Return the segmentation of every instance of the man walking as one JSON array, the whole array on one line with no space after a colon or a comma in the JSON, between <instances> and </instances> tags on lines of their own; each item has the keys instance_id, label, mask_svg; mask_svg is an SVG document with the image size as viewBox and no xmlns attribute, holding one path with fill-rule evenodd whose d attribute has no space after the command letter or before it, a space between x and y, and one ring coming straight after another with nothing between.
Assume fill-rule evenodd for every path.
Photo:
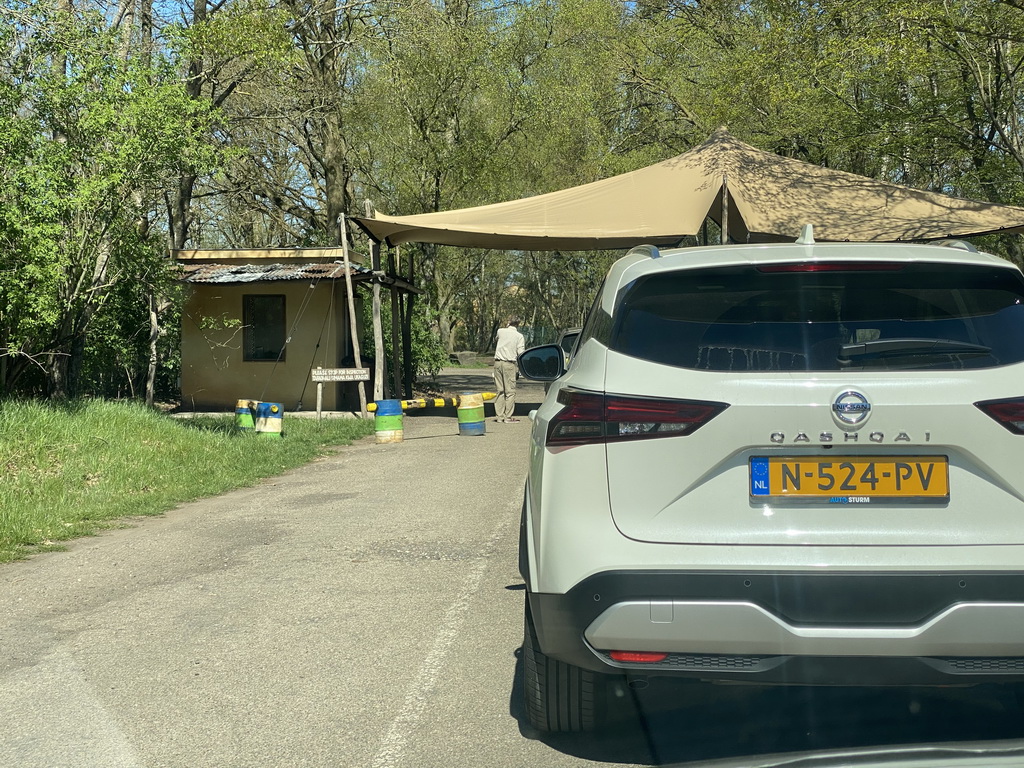
<instances>
[{"instance_id":1,"label":"man walking","mask_svg":"<svg viewBox=\"0 0 1024 768\"><path fill-rule=\"evenodd\" d=\"M519 318L511 318L506 327L498 329L494 359L494 379L496 390L495 407L496 423L518 423L520 420L513 417L514 413L518 356L525 350L525 338L518 330Z\"/></svg>"}]
</instances>

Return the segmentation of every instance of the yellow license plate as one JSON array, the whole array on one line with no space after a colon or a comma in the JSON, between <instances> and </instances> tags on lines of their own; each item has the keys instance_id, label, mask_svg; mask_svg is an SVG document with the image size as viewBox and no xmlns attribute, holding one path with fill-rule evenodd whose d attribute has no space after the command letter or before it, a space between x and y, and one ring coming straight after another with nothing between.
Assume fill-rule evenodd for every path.
<instances>
[{"instance_id":1,"label":"yellow license plate","mask_svg":"<svg viewBox=\"0 0 1024 768\"><path fill-rule=\"evenodd\" d=\"M823 500L833 503L866 503L897 500L910 501L941 501L949 498L948 463L947 456L786 456L763 456L750 458L750 494L753 499L792 499Z\"/></svg>"}]
</instances>

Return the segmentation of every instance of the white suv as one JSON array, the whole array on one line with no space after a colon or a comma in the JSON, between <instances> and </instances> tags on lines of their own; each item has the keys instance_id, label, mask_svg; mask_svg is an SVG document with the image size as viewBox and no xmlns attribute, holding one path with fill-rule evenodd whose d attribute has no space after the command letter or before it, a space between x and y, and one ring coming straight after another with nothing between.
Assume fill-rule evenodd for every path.
<instances>
[{"instance_id":1,"label":"white suv","mask_svg":"<svg viewBox=\"0 0 1024 768\"><path fill-rule=\"evenodd\" d=\"M1024 680L1024 278L1017 266L958 245L810 243L676 249L636 248L611 267L576 346L571 370L566 372L558 345L533 348L519 358L525 377L554 383L534 419L520 548L520 569L527 586L524 656L527 713L534 727L549 731L590 729L598 722L609 680L666 675L758 684L940 685Z\"/></svg>"}]
</instances>

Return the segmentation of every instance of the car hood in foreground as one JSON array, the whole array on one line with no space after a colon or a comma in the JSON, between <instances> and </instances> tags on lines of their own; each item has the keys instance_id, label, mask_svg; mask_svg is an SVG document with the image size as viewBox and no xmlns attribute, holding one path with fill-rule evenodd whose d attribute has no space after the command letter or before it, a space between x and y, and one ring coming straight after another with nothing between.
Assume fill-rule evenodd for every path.
<instances>
[{"instance_id":1,"label":"car hood in foreground","mask_svg":"<svg viewBox=\"0 0 1024 768\"><path fill-rule=\"evenodd\" d=\"M803 752L731 758L706 762L677 764L678 768L767 768L1024 768L1024 740L1002 740L998 741L924 745L902 745L829 750L818 752Z\"/></svg>"}]
</instances>

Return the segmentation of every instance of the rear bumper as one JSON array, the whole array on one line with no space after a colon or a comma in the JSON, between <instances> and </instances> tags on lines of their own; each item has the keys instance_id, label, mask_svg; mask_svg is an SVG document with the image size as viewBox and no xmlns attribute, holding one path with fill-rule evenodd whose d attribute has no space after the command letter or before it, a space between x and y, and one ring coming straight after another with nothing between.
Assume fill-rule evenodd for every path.
<instances>
[{"instance_id":1,"label":"rear bumper","mask_svg":"<svg viewBox=\"0 0 1024 768\"><path fill-rule=\"evenodd\" d=\"M564 595L530 593L529 598L541 648L547 655L594 671L680 676L761 683L848 685L885 685L970 684L1024 679L1024 573L815 573L615 571L592 576ZM613 650L667 652L667 658L655 663L618 663L607 654Z\"/></svg>"}]
</instances>

